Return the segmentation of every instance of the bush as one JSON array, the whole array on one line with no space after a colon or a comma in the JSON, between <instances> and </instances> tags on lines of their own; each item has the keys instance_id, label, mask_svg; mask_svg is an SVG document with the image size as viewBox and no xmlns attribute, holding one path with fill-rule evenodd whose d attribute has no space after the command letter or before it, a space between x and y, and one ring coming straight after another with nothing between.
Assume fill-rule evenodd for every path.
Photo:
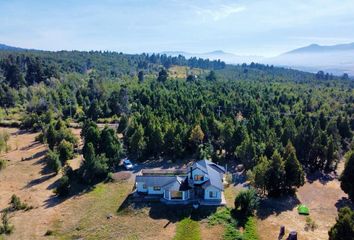
<instances>
[{"instance_id":1,"label":"bush","mask_svg":"<svg viewBox=\"0 0 354 240\"><path fill-rule=\"evenodd\" d=\"M244 240L244 238L242 234L241 234L239 230L237 230L234 226L230 225L229 225L227 226L226 227L225 232L223 236L223 240Z\"/></svg>"},{"instance_id":2,"label":"bush","mask_svg":"<svg viewBox=\"0 0 354 240\"><path fill-rule=\"evenodd\" d=\"M15 211L22 210L29 210L33 208L33 207L27 205L29 204L23 203L22 203L20 199L17 195L13 194L11 198L10 205L11 203L11 209Z\"/></svg>"},{"instance_id":3,"label":"bush","mask_svg":"<svg viewBox=\"0 0 354 240\"><path fill-rule=\"evenodd\" d=\"M220 224L227 225L231 224L231 225L235 226L237 225L237 221L232 217L230 208L223 208L212 215L208 217L208 221L209 225L216 225Z\"/></svg>"},{"instance_id":4,"label":"bush","mask_svg":"<svg viewBox=\"0 0 354 240\"><path fill-rule=\"evenodd\" d=\"M314 222L316 221L312 220L308 215L306 218L305 230L307 230L305 231L311 230L313 231L318 228L318 225Z\"/></svg>"},{"instance_id":5,"label":"bush","mask_svg":"<svg viewBox=\"0 0 354 240\"><path fill-rule=\"evenodd\" d=\"M243 190L239 192L235 199L235 209L239 209L240 212L245 216L253 215L255 210L258 208L259 203L259 199L255 190L256 189L250 189L248 190Z\"/></svg>"},{"instance_id":6,"label":"bush","mask_svg":"<svg viewBox=\"0 0 354 240\"><path fill-rule=\"evenodd\" d=\"M113 182L114 180L114 174L111 172L110 171L107 175L106 182Z\"/></svg>"},{"instance_id":7,"label":"bush","mask_svg":"<svg viewBox=\"0 0 354 240\"><path fill-rule=\"evenodd\" d=\"M14 226L9 223L8 212L6 211L2 213L1 219L0 230L0 234L7 234L7 235L12 233L14 229Z\"/></svg>"},{"instance_id":8,"label":"bush","mask_svg":"<svg viewBox=\"0 0 354 240\"><path fill-rule=\"evenodd\" d=\"M52 170L57 173L59 172L62 166L62 164L59 158L59 154L55 151L49 150L46 157L48 167Z\"/></svg>"},{"instance_id":9,"label":"bush","mask_svg":"<svg viewBox=\"0 0 354 240\"><path fill-rule=\"evenodd\" d=\"M58 196L63 197L68 195L70 191L70 184L69 177L65 175L59 179L59 183L55 191Z\"/></svg>"},{"instance_id":10,"label":"bush","mask_svg":"<svg viewBox=\"0 0 354 240\"><path fill-rule=\"evenodd\" d=\"M7 143L10 137L9 133L7 131L3 131L1 132L0 133L0 153L4 151L5 152L7 152L9 149L9 145L8 147Z\"/></svg>"},{"instance_id":11,"label":"bush","mask_svg":"<svg viewBox=\"0 0 354 240\"><path fill-rule=\"evenodd\" d=\"M58 146L59 158L62 163L64 163L68 160L72 158L73 158L74 153L73 149L73 145L72 143L65 140L62 140Z\"/></svg>"},{"instance_id":12,"label":"bush","mask_svg":"<svg viewBox=\"0 0 354 240\"><path fill-rule=\"evenodd\" d=\"M257 232L256 221L254 217L249 217L245 225L245 230L243 235L244 239L245 240L258 240L259 238L259 236Z\"/></svg>"},{"instance_id":13,"label":"bush","mask_svg":"<svg viewBox=\"0 0 354 240\"><path fill-rule=\"evenodd\" d=\"M6 160L2 159L0 159L0 170L4 169L5 168L7 163Z\"/></svg>"}]
</instances>

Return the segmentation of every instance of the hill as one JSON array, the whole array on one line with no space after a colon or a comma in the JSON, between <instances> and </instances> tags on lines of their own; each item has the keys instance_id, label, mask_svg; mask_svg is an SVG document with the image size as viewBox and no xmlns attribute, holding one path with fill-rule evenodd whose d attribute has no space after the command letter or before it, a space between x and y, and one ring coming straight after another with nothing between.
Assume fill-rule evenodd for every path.
<instances>
[{"instance_id":1,"label":"hill","mask_svg":"<svg viewBox=\"0 0 354 240\"><path fill-rule=\"evenodd\" d=\"M272 64L280 66L285 66L294 68L306 71L315 72L321 70L332 73L338 75L342 75L343 73L347 73L354 76L354 43L350 43L348 44L344 44L329 46L323 46L316 44L312 44L308 46L296 49L285 53L273 58L265 59L264 63Z\"/></svg>"},{"instance_id":2,"label":"hill","mask_svg":"<svg viewBox=\"0 0 354 240\"><path fill-rule=\"evenodd\" d=\"M10 46L3 44L0 43L0 50L11 51L21 51L26 49L16 47Z\"/></svg>"}]
</instances>

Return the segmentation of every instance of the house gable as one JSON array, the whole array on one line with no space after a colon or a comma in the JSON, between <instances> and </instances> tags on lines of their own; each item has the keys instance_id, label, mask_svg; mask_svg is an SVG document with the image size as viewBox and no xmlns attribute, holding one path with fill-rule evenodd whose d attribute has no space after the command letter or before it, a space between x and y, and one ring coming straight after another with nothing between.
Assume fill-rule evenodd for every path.
<instances>
[{"instance_id":1,"label":"house gable","mask_svg":"<svg viewBox=\"0 0 354 240\"><path fill-rule=\"evenodd\" d=\"M207 181L208 179L209 181L209 177L207 173L207 172L204 171L198 168L193 168L192 172L192 176L194 184L201 184Z\"/></svg>"},{"instance_id":2,"label":"house gable","mask_svg":"<svg viewBox=\"0 0 354 240\"><path fill-rule=\"evenodd\" d=\"M204 195L204 199L209 200L220 200L221 198L221 190L213 186L209 186L205 188Z\"/></svg>"}]
</instances>

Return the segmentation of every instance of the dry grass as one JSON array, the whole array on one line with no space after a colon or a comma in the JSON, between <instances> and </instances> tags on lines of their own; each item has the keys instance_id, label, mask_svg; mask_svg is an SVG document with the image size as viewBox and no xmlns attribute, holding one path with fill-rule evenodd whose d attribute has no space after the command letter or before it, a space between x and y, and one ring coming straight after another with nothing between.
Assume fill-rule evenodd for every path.
<instances>
[{"instance_id":1,"label":"dry grass","mask_svg":"<svg viewBox=\"0 0 354 240\"><path fill-rule=\"evenodd\" d=\"M5 239L38 239L42 238L49 220L55 215L57 210L53 208L48 208L46 200L51 199L53 194L51 186L54 184L58 177L46 172L45 165L42 161L47 148L42 144L35 142L36 133L30 133L13 128L5 128L10 134L9 144L12 150L0 157L8 160L7 167L1 171L0 176L1 187L0 190L0 209L7 208L12 195L15 194L21 198L25 203L34 207L34 209L27 211L19 211L10 214L10 221L15 227L15 232ZM0 132L4 129L0 127Z\"/></svg>"},{"instance_id":2,"label":"dry grass","mask_svg":"<svg viewBox=\"0 0 354 240\"><path fill-rule=\"evenodd\" d=\"M168 71L170 77L180 79L186 79L188 74L197 75L201 75L204 71L204 70L196 68L191 68L184 66L173 66L169 68Z\"/></svg>"},{"instance_id":3,"label":"dry grass","mask_svg":"<svg viewBox=\"0 0 354 240\"><path fill-rule=\"evenodd\" d=\"M94 190L77 198L66 205L62 215L55 223L56 227L54 230L57 234L57 238L64 239L82 238L87 239L172 239L175 232L175 224L168 224L168 220L164 219L152 219L149 215L149 208L144 208L131 212L129 211L124 214L116 214L117 210L124 201L132 189L133 181L120 181L120 182L105 184L98 184ZM107 216L113 216L108 219Z\"/></svg>"},{"instance_id":4,"label":"dry grass","mask_svg":"<svg viewBox=\"0 0 354 240\"><path fill-rule=\"evenodd\" d=\"M153 210L149 207L143 206L132 211L128 211L124 214L117 214L117 210L131 193L134 183L134 178L125 174L116 182L104 184L99 184L89 192L76 195L67 199L59 199L53 194L53 190L59 177L47 172L43 158L47 150L46 146L35 141L37 134L19 130L14 128L5 128L10 134L9 144L12 150L0 157L9 160L6 168L1 171L0 176L1 187L0 192L0 210L7 207L12 194L16 194L26 203L35 208L28 211L18 211L10 214L10 221L15 227L14 233L5 239L75 239L81 237L85 239L171 239L175 236L177 220L156 213L160 208ZM216 226L210 227L201 220L200 225L202 239L220 239L223 232L223 226ZM81 158L80 154L76 159L69 162L78 168ZM231 187L228 191L231 200L235 196ZM75 135L79 135L80 129L74 129ZM173 207L168 215L176 213ZM48 231L52 236L44 236ZM107 215L113 216L108 220Z\"/></svg>"},{"instance_id":5,"label":"dry grass","mask_svg":"<svg viewBox=\"0 0 354 240\"><path fill-rule=\"evenodd\" d=\"M339 181L336 179L333 180L324 182L325 181L316 180L311 183L307 182L304 186L297 190L297 199L290 201L274 201L268 205L268 208L272 208L276 211L263 219L258 219L258 229L262 240L271 240L276 239L279 233L280 226L283 225L286 227L287 233L292 230L296 230L298 233L299 239L306 240L317 240L328 239L328 231L335 222L335 219L337 215L337 207L341 205L347 197L345 193L341 190ZM305 204L309 207L311 219L313 219L318 226L318 228L313 231L305 231L306 220L306 216L302 216L297 213L296 204L293 203L300 202ZM276 212L280 208L284 208L277 213Z\"/></svg>"}]
</instances>

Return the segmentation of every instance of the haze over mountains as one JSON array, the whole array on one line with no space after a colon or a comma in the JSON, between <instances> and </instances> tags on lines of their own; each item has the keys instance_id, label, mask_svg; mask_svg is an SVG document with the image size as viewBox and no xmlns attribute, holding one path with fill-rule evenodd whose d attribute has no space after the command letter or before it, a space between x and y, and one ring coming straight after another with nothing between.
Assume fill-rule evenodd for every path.
<instances>
[{"instance_id":1,"label":"haze over mountains","mask_svg":"<svg viewBox=\"0 0 354 240\"><path fill-rule=\"evenodd\" d=\"M354 43L347 44L341 44L330 46L322 46L317 44L313 44L284 53L278 56L269 58L258 56L242 56L224 52L220 50L212 52L199 54L183 52L162 52L168 55L176 56L180 54L186 57L197 57L213 59L220 59L231 64L238 64L255 62L280 66L288 67L311 72L316 72L320 70L338 75L345 73L347 73L353 76L354 74Z\"/></svg>"},{"instance_id":2,"label":"haze over mountains","mask_svg":"<svg viewBox=\"0 0 354 240\"><path fill-rule=\"evenodd\" d=\"M203 53L193 53L181 51L170 51L160 52L163 54L174 56L182 55L188 58L194 57L213 60L219 59L230 64L236 64L249 63L253 62L258 63L269 64L297 69L305 71L314 72L320 71L320 70L338 75L342 75L343 73L347 73L352 76L354 75L354 43L347 44L341 44L329 46L322 46L317 44L313 44L287 52L275 57L267 57L248 55L237 55L219 50ZM0 44L0 50L10 50L14 51L29 50L27 49Z\"/></svg>"},{"instance_id":3,"label":"haze over mountains","mask_svg":"<svg viewBox=\"0 0 354 240\"><path fill-rule=\"evenodd\" d=\"M302 70L314 72L321 70L335 74L341 75L339 74L347 73L353 76L354 74L354 43L347 44L342 44L330 46L321 46L316 44L312 44L308 46L301 48L296 49L273 58L264 59L264 63L267 63L282 66L286 66Z\"/></svg>"}]
</instances>

